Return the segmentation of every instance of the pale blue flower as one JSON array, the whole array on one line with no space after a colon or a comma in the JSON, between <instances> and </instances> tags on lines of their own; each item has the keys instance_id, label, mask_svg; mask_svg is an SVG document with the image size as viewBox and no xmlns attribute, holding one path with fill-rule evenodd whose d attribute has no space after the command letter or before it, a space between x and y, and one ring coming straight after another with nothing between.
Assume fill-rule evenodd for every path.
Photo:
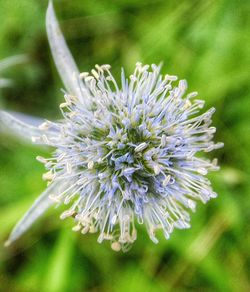
<instances>
[{"instance_id":1,"label":"pale blue flower","mask_svg":"<svg viewBox=\"0 0 250 292\"><path fill-rule=\"evenodd\" d=\"M207 172L219 169L215 160L210 161L195 155L201 152L208 152L221 147L222 143L215 144L212 140L216 128L210 127L211 117L216 109L212 108L203 114L198 113L205 103L201 100L195 99L197 92L186 94L187 84L185 80L178 81L176 76L164 75L160 74L160 66L137 63L134 73L126 79L123 69L121 75L121 86L118 85L111 73L109 65L97 66L89 73L80 74L68 49L57 22L51 2L48 8L46 22L48 37L55 62L66 89L65 102L59 105L64 119L56 122L46 121L38 127L20 120L6 112L1 112L0 120L19 135L30 138L35 143L53 146L55 150L50 158L36 157L44 164L47 171L42 177L49 182L48 188L37 200L13 230L7 243L9 244L15 240L43 213L52 205L64 204L69 206L67 210L61 214L61 218L74 217L76 224L73 230L83 233L99 233L98 242L109 239L114 250L126 249L137 238L136 223L144 224L152 241L157 243L156 230L162 230L167 240L174 228L190 228L189 209L195 210L196 202L200 200L205 203L216 195L205 176Z\"/></svg>"}]
</instances>

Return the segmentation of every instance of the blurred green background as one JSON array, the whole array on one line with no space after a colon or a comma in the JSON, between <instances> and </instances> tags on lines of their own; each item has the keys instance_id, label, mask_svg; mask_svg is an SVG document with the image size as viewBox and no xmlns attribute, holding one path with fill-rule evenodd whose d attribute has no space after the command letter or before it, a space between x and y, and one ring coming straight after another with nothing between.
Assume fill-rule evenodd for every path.
<instances>
[{"instance_id":1,"label":"blurred green background","mask_svg":"<svg viewBox=\"0 0 250 292\"><path fill-rule=\"evenodd\" d=\"M139 229L137 241L128 253L114 253L108 243L98 244L96 234L84 235L71 232L72 220L60 221L59 215L62 210L50 210L19 240L12 247L4 248L3 244L14 225L45 187L41 178L44 168L34 157L38 155L49 155L47 150L25 144L16 139L5 136L0 136L0 291L59 291L201 291L250 291L249 277L250 265L250 182L250 93L249 89L250 55L249 35L250 27L250 1L229 0L177 1L155 0L85 0L65 1L54 0L55 7L63 32L81 71L88 71L96 64L110 63L114 74L118 78L123 65L128 73L132 72L135 62L154 63L164 62L163 72L187 79L190 91L198 91L201 98L206 100L206 108L216 106L213 125L217 127L216 141L224 141L226 147L211 154L219 158L221 171L210 175L215 191L220 195L206 205L199 204L196 213L192 215L192 229L175 231L167 242L161 235L161 241L157 246L150 241L143 227ZM47 0L0 0L0 59L17 54L26 54L29 60L24 64L13 67L1 73L1 77L10 78L13 82L12 87L0 89L0 107L52 119L59 116L58 104L62 102L63 96L60 90L62 86L51 57L45 31L45 16Z\"/></svg>"}]
</instances>

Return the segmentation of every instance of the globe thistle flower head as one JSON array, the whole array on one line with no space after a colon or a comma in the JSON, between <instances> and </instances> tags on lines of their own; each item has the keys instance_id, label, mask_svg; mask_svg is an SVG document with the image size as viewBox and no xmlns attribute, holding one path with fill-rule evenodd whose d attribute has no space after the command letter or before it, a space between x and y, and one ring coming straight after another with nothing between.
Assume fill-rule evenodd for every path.
<instances>
[{"instance_id":1,"label":"globe thistle flower head","mask_svg":"<svg viewBox=\"0 0 250 292\"><path fill-rule=\"evenodd\" d=\"M80 74L84 85L85 105L76 97L65 93L65 102L60 105L64 119L60 123L46 122L40 128L58 129L59 136L52 138L45 135L33 139L42 139L47 144L56 148L51 159L37 158L44 163L48 171L43 178L52 182L61 181L64 186L59 194L49 196L56 202L70 204L70 208L61 215L62 219L73 216L77 224L73 229L83 232L99 232L98 241L111 240L113 249L125 248L136 240L135 222L144 223L153 242L158 243L155 233L161 228L167 240L174 228L188 228L190 219L188 209L194 210L197 199L206 202L216 195L211 188L209 182L204 176L210 170L217 170L216 161L211 162L194 156L198 152L207 152L222 146L211 141L216 128L210 127L213 108L201 115L195 116L204 105L203 101L194 99L197 93L186 94L187 82L181 79L176 86L177 76L160 75L160 66L137 63L134 73L127 79L122 69L121 89L111 74L109 65L98 66L89 73Z\"/></svg>"},{"instance_id":2,"label":"globe thistle flower head","mask_svg":"<svg viewBox=\"0 0 250 292\"><path fill-rule=\"evenodd\" d=\"M205 203L211 198L217 197L212 189L209 180L205 177L207 173L218 169L216 160L210 161L197 155L201 152L208 152L221 147L222 143L215 144L212 140L216 129L210 126L214 108L200 114L205 102L196 98L197 92L187 93L187 82L183 80L178 81L176 76L161 74L161 66L136 64L133 74L126 78L123 68L120 81L116 82L109 65L97 65L91 71L80 74L65 43L50 3L47 13L47 30L53 57L66 88L64 93L65 101L60 106L63 119L59 121L46 121L38 127L26 124L5 112L1 112L0 121L18 133L21 132L35 143L52 146L55 150L50 158L36 157L40 162L44 163L47 172L42 176L48 183L48 187L16 226L10 236L8 244L17 239L52 204L69 206L61 215L61 220L72 216L77 224L72 229L85 234L98 232L98 242L109 240L113 249L117 251L121 249L125 251L137 238L136 228L137 224L144 224L149 236L154 243L158 242L156 231L161 230L167 240L175 227L181 229L190 227L189 209L194 212L197 200Z\"/></svg>"}]
</instances>

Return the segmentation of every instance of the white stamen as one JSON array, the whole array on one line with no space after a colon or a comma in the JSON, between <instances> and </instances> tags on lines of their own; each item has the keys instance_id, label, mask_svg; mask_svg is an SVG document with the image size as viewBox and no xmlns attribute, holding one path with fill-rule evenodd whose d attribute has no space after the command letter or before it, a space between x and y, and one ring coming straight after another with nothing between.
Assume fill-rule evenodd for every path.
<instances>
[{"instance_id":1,"label":"white stamen","mask_svg":"<svg viewBox=\"0 0 250 292\"><path fill-rule=\"evenodd\" d=\"M89 161L87 166L89 170L90 169L93 169L94 165L94 162L93 161Z\"/></svg>"},{"instance_id":2,"label":"white stamen","mask_svg":"<svg viewBox=\"0 0 250 292\"><path fill-rule=\"evenodd\" d=\"M144 142L135 147L134 151L136 152L140 152L147 148L148 144Z\"/></svg>"},{"instance_id":3,"label":"white stamen","mask_svg":"<svg viewBox=\"0 0 250 292\"><path fill-rule=\"evenodd\" d=\"M114 242L111 244L111 248L115 251L117 252L121 250L121 244L118 242Z\"/></svg>"}]
</instances>

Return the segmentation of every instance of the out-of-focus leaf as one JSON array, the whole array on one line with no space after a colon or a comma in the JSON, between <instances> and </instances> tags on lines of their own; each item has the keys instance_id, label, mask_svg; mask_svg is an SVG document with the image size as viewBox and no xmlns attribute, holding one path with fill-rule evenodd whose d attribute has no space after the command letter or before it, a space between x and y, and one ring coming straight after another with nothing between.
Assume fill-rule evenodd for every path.
<instances>
[{"instance_id":1,"label":"out-of-focus leaf","mask_svg":"<svg viewBox=\"0 0 250 292\"><path fill-rule=\"evenodd\" d=\"M63 292L69 291L70 287L69 281L72 275L73 260L74 252L74 243L75 245L74 237L74 233L71 232L71 230L62 230L54 247L51 253L48 258L48 262L47 265L45 278L43 282L41 290L49 292Z\"/></svg>"}]
</instances>

